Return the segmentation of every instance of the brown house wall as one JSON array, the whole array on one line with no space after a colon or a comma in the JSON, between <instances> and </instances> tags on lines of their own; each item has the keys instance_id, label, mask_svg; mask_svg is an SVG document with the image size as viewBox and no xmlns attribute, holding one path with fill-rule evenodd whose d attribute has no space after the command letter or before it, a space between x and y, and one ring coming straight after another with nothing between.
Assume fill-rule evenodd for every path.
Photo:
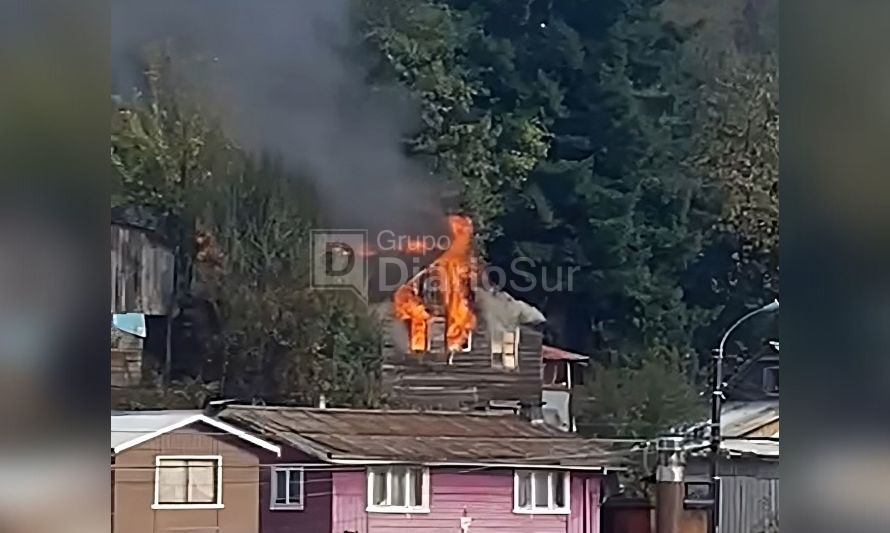
<instances>
[{"instance_id":1,"label":"brown house wall","mask_svg":"<svg viewBox=\"0 0 890 533\"><path fill-rule=\"evenodd\" d=\"M247 445L232 437L212 434L212 427L204 431L200 427L192 426L159 437L119 453L114 459L113 492L113 533L258 533L259 459ZM222 455L222 509L151 509L154 502L155 458L159 455Z\"/></svg>"}]
</instances>

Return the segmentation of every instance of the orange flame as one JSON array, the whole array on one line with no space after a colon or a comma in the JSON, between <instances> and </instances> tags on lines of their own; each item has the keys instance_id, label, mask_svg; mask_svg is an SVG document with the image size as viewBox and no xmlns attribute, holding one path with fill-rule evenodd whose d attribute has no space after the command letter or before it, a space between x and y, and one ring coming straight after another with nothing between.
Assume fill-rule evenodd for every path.
<instances>
[{"instance_id":1,"label":"orange flame","mask_svg":"<svg viewBox=\"0 0 890 533\"><path fill-rule=\"evenodd\" d=\"M410 325L409 339L409 346L412 351L424 351L427 349L426 326L430 316L417 292L417 288L414 283L409 283L396 290L394 297L394 305L396 317L404 321L408 321Z\"/></svg>"},{"instance_id":2,"label":"orange flame","mask_svg":"<svg viewBox=\"0 0 890 533\"><path fill-rule=\"evenodd\" d=\"M445 310L446 326L446 343L449 350L454 351L460 350L466 343L477 321L470 304L470 284L474 271L472 252L472 222L466 217L454 215L449 217L452 239L450 247L432 263L429 269L431 286L441 294ZM431 316L419 294L416 279L397 290L394 296L394 307L397 318L410 322L410 337L409 346L412 351L425 351L427 347L427 323ZM409 247L416 242L411 241Z\"/></svg>"}]
</instances>

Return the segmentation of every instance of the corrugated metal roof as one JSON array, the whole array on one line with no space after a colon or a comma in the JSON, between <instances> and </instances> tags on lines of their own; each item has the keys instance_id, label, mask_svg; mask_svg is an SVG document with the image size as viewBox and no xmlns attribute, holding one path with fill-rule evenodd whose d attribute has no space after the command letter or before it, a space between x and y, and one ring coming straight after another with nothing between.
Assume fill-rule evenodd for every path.
<instances>
[{"instance_id":1,"label":"corrugated metal roof","mask_svg":"<svg viewBox=\"0 0 890 533\"><path fill-rule=\"evenodd\" d=\"M779 457L779 403L776 399L766 401L746 401L728 402L724 404L721 413L721 448L731 455L753 455L765 457ZM705 453L709 441L707 421L695 426L690 433L691 441L688 446L692 454Z\"/></svg>"},{"instance_id":2,"label":"corrugated metal roof","mask_svg":"<svg viewBox=\"0 0 890 533\"><path fill-rule=\"evenodd\" d=\"M721 442L721 449L732 455L754 455L764 457L779 457L780 447L778 440L762 439L728 439Z\"/></svg>"},{"instance_id":3,"label":"corrugated metal roof","mask_svg":"<svg viewBox=\"0 0 890 533\"><path fill-rule=\"evenodd\" d=\"M237 437L245 441L280 455L280 447L249 434L239 428L206 416L200 411L150 411L137 412L111 412L111 447L112 453L118 453L164 434L196 424L203 424Z\"/></svg>"},{"instance_id":4,"label":"corrugated metal roof","mask_svg":"<svg viewBox=\"0 0 890 533\"><path fill-rule=\"evenodd\" d=\"M200 410L170 410L166 411L126 411L112 412L110 424L111 440L111 448L113 449L124 443L177 424L193 416L202 414Z\"/></svg>"},{"instance_id":5,"label":"corrugated metal roof","mask_svg":"<svg viewBox=\"0 0 890 533\"><path fill-rule=\"evenodd\" d=\"M228 408L219 415L222 420L263 436L274 442L300 449L325 461L378 461L459 464L516 464L591 467L617 466L613 456L595 441L567 434L556 429L531 423L511 414L428 411L409 411L322 409L285 407L235 406Z\"/></svg>"},{"instance_id":6,"label":"corrugated metal roof","mask_svg":"<svg viewBox=\"0 0 890 533\"><path fill-rule=\"evenodd\" d=\"M721 414L721 432L725 438L738 437L743 437L778 420L779 416L779 402L774 400L766 401L740 402L729 402L725 404Z\"/></svg>"}]
</instances>

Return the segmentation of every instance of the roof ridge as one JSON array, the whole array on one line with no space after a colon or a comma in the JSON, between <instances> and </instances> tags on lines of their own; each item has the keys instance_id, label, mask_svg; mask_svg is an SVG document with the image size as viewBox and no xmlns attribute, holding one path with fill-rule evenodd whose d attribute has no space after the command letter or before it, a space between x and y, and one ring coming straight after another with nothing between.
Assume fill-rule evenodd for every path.
<instances>
[{"instance_id":1,"label":"roof ridge","mask_svg":"<svg viewBox=\"0 0 890 533\"><path fill-rule=\"evenodd\" d=\"M519 418L515 413L496 411L465 411L443 410L397 409L389 409L385 408L375 409L367 408L329 407L325 408L302 406L245 405L234 404L227 406L227 410L244 409L263 411L295 411L316 413L333 412L342 413L347 412L359 414L382 414L391 415L395 414L418 415L453 416L503 417L515 417L526 422L529 421Z\"/></svg>"}]
</instances>

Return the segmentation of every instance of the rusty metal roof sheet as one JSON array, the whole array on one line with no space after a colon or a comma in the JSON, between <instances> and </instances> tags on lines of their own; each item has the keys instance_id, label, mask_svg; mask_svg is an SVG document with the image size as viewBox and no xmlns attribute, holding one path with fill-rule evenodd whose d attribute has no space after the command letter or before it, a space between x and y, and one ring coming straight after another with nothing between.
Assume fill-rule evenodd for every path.
<instances>
[{"instance_id":1,"label":"rusty metal roof sheet","mask_svg":"<svg viewBox=\"0 0 890 533\"><path fill-rule=\"evenodd\" d=\"M588 356L571 352L551 346L545 345L542 348L542 356L544 360L548 360L555 361L559 360L574 361L588 361L589 357Z\"/></svg>"},{"instance_id":2,"label":"rusty metal roof sheet","mask_svg":"<svg viewBox=\"0 0 890 533\"><path fill-rule=\"evenodd\" d=\"M222 420L263 436L274 442L299 449L326 461L408 462L465 465L470 464L547 465L567 467L591 468L620 466L612 453L593 440L582 438L548 427L531 423L511 414L428 411L324 409L288 407L231 406L219 415Z\"/></svg>"}]
</instances>

